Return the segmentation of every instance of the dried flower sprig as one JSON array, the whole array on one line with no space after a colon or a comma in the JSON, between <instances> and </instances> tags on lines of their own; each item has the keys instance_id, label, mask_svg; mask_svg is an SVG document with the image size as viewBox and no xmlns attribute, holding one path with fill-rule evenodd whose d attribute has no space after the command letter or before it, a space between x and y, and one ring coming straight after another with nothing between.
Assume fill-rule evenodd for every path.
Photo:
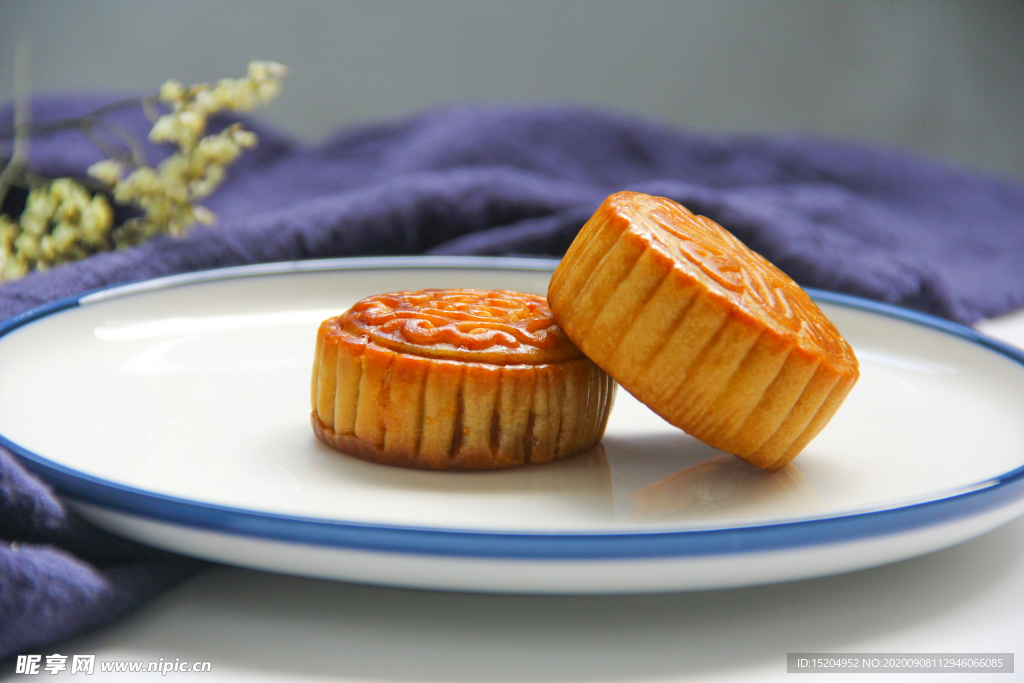
<instances>
[{"instance_id":1,"label":"dried flower sprig","mask_svg":"<svg viewBox=\"0 0 1024 683\"><path fill-rule=\"evenodd\" d=\"M178 149L154 168L146 163L137 144L128 143L130 154L92 164L87 173L106 187L116 204L136 206L143 214L113 227L114 211L103 193L92 193L81 183L72 179L43 180L26 177L30 188L24 210L18 222L0 214L0 280L16 279L34 270L41 270L107 250L137 245L161 233L182 237L195 222L212 223L216 216L197 202L213 193L226 177L226 168L245 150L257 145L256 135L235 123L218 133L206 135L208 117L224 110L248 110L273 99L280 91L280 80L288 73L282 65L272 62L251 62L245 79L221 79L214 87L204 84L186 87L173 80L163 84L158 97L171 111L156 117L148 138L154 142L175 144ZM26 128L24 124L16 126L15 139ZM150 111L148 97L141 102Z\"/></svg>"},{"instance_id":2,"label":"dried flower sprig","mask_svg":"<svg viewBox=\"0 0 1024 683\"><path fill-rule=\"evenodd\" d=\"M45 184L30 191L19 224L0 214L0 262L3 266L0 279L5 280L18 279L33 270L45 270L52 266L76 260L110 248L109 235L113 220L113 209L102 194L93 195L79 183L71 179L61 178Z\"/></svg>"}]
</instances>

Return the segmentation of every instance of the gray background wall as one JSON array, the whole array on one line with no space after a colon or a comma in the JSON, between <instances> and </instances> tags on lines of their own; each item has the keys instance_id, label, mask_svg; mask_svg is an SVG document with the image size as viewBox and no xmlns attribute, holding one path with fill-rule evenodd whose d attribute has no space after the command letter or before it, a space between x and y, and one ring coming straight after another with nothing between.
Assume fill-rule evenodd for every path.
<instances>
[{"instance_id":1,"label":"gray background wall","mask_svg":"<svg viewBox=\"0 0 1024 683\"><path fill-rule=\"evenodd\" d=\"M20 37L32 40L34 90L150 90L171 76L190 83L241 75L250 58L276 59L292 68L282 97L262 116L311 141L344 124L398 116L427 107L464 102L578 102L638 114L683 127L720 131L799 131L906 147L1018 180L1024 179L1024 2L1017 0L940 1L739 0L682 2L587 0L485 2L466 0L343 1L200 0L0 0L0 101L12 98L13 46Z\"/></svg>"}]
</instances>

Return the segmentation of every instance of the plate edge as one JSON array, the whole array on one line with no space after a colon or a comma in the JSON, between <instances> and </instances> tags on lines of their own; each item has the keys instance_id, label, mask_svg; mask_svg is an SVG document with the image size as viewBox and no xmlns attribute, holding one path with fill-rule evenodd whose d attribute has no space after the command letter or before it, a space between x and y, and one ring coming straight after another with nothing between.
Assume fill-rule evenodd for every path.
<instances>
[{"instance_id":1,"label":"plate edge","mask_svg":"<svg viewBox=\"0 0 1024 683\"><path fill-rule=\"evenodd\" d=\"M375 525L262 513L180 499L106 482L59 465L0 436L0 445L67 497L167 522L255 537L295 541L295 531L305 529L313 544L382 550L483 557L565 557L566 544L578 558L665 557L749 552L798 547L897 533L1003 507L1024 496L1024 466L990 480L954 490L948 496L894 508L767 525L718 529L579 534L532 532L498 532ZM432 256L395 256L344 258L259 264L184 273L128 284L114 285L42 304L0 322L0 337L31 322L70 308L183 285L244 277L307 272L420 268L492 269L541 272L553 270L558 260L543 258ZM1024 352L963 325L920 312L841 293L805 288L815 300L877 313L944 332L983 346L1024 366ZM861 521L870 523L838 536L821 532L817 525L846 526ZM912 512L935 506L944 514L916 520ZM884 522L892 515L904 516L903 525L894 529ZM188 520L190 510L200 510L202 519ZM134 497L143 501L149 513L132 504ZM443 536L445 540L439 548L435 542ZM465 548L467 541L480 547ZM632 547L639 542L651 547Z\"/></svg>"}]
</instances>

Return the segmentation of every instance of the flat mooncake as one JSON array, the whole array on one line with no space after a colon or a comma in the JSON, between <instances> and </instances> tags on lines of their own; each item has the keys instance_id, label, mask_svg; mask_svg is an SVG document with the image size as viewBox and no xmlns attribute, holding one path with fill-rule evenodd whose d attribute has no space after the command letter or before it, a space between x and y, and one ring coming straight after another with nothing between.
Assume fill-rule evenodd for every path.
<instances>
[{"instance_id":1,"label":"flat mooncake","mask_svg":"<svg viewBox=\"0 0 1024 683\"><path fill-rule=\"evenodd\" d=\"M453 289L389 293L363 299L342 315L324 321L318 330L312 378L312 425L317 437L333 448L364 459L392 465L437 469L494 469L567 457L595 446L603 434L612 405L615 385L609 376L582 354L555 322L543 296L503 291Z\"/></svg>"},{"instance_id":2,"label":"flat mooncake","mask_svg":"<svg viewBox=\"0 0 1024 683\"><path fill-rule=\"evenodd\" d=\"M709 445L734 454L755 466L775 470L792 460L829 421L859 378L858 360L834 325L793 280L709 218L695 215L674 201L638 193L622 192L609 197L579 233L552 277L547 298L556 320L573 342L617 382L666 420Z\"/></svg>"}]
</instances>

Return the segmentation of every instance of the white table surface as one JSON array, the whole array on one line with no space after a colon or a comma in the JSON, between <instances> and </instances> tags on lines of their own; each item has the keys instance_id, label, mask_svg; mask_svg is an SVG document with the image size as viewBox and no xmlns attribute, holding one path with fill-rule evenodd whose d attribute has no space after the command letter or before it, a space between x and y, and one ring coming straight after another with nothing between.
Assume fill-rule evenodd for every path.
<instances>
[{"instance_id":1,"label":"white table surface","mask_svg":"<svg viewBox=\"0 0 1024 683\"><path fill-rule=\"evenodd\" d=\"M43 654L96 654L98 660L175 660L212 662L212 672L167 675L204 681L307 681L326 680L388 682L562 681L569 682L668 681L834 681L1024 681L1024 662L1017 661L1015 674L786 674L787 652L882 652L893 653L1014 652L1018 659L1024 654L1024 521L1023 517L970 542L916 559L843 575L771 586L692 593L603 597L547 597L475 595L384 588L300 578L227 567L207 571L161 596L127 619L51 647ZM1024 348L1024 312L978 325L985 332ZM158 680L159 674L101 673L98 669L86 681ZM32 680L37 678L11 674L1 680Z\"/></svg>"}]
</instances>

